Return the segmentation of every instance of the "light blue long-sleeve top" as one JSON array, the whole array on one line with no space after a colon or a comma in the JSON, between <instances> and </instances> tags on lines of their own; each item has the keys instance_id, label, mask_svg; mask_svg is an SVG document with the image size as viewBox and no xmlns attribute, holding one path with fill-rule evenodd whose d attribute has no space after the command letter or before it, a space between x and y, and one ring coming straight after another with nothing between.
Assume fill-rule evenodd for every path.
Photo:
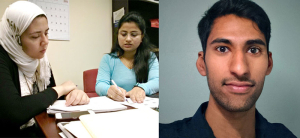
<instances>
[{"instance_id":1,"label":"light blue long-sleeve top","mask_svg":"<svg viewBox=\"0 0 300 138\"><path fill-rule=\"evenodd\" d=\"M109 88L112 84L111 80L114 80L117 85L122 88L126 90L127 92L131 90L134 86L134 85L138 84L139 87L143 88L146 94L147 95L151 95L159 91L159 64L157 59L154 53L151 53L151 56L149 62L149 66L148 81L145 83L137 83L136 78L136 76L134 70L128 68L123 64L119 58L116 58L108 54L105 54L102 59L100 63L100 65L98 69L98 74L97 76L95 89L97 94L101 96L106 96Z\"/></svg>"}]
</instances>

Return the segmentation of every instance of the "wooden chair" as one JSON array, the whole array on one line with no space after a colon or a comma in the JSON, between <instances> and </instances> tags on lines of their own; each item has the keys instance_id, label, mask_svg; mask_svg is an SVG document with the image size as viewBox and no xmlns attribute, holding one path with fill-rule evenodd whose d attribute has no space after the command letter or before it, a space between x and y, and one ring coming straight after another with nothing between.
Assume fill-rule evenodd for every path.
<instances>
[{"instance_id":1,"label":"wooden chair","mask_svg":"<svg viewBox=\"0 0 300 138\"><path fill-rule=\"evenodd\" d=\"M99 69L89 69L91 70L87 70L83 72L83 78L84 92L86 92L89 97L96 97L100 96L96 93L95 88L96 81L98 70Z\"/></svg>"}]
</instances>

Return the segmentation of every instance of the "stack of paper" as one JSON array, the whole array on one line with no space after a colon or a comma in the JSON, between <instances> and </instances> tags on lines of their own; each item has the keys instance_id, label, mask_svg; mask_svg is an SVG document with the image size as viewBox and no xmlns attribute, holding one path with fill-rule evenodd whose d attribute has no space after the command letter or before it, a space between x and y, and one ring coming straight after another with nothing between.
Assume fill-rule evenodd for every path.
<instances>
[{"instance_id":1,"label":"stack of paper","mask_svg":"<svg viewBox=\"0 0 300 138\"><path fill-rule=\"evenodd\" d=\"M66 101L67 100L58 100L52 105L47 108L47 113L50 114L60 113L64 112L68 112L83 111L92 110L95 112L102 112L115 111L120 110L127 109L127 107L118 102L116 102L106 97L102 96L103 97L94 97L90 98L90 103L86 105L67 106L65 105Z\"/></svg>"},{"instance_id":2,"label":"stack of paper","mask_svg":"<svg viewBox=\"0 0 300 138\"><path fill-rule=\"evenodd\" d=\"M66 125L65 124L65 128L72 133L77 137L108 138L130 137L131 138L158 138L159 136L158 121L159 123L159 113L151 109L144 108L142 109L131 109L122 111L106 113L102 113L91 115L93 114L87 115L83 115L79 117L81 123L74 121ZM86 132L90 133L88 136Z\"/></svg>"},{"instance_id":3,"label":"stack of paper","mask_svg":"<svg viewBox=\"0 0 300 138\"><path fill-rule=\"evenodd\" d=\"M142 103L136 103L132 102L132 101L129 97L128 100L127 98L128 102L124 101L126 102L122 102L122 104L130 106L136 108L158 108L159 104L159 100L160 99L156 98L145 97L144 102Z\"/></svg>"}]
</instances>

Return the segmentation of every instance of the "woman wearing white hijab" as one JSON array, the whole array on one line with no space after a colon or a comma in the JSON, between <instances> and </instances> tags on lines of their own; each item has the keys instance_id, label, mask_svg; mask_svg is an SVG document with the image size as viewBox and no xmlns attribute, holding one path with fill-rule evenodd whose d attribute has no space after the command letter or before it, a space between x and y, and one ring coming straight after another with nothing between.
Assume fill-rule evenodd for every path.
<instances>
[{"instance_id":1,"label":"woman wearing white hijab","mask_svg":"<svg viewBox=\"0 0 300 138\"><path fill-rule=\"evenodd\" d=\"M83 91L76 89L76 85L70 81L68 81L59 86L55 86L55 83L47 57L46 52L48 45L48 32L49 28L46 16L43 10L33 3L26 1L17 1L8 7L5 12L0 23L0 122L1 126L0 131L0 136L5 135L13 136L27 133L27 130L35 130L33 117L42 112L57 99L66 94L67 105L87 104L89 100L88 96Z\"/></svg>"}]
</instances>

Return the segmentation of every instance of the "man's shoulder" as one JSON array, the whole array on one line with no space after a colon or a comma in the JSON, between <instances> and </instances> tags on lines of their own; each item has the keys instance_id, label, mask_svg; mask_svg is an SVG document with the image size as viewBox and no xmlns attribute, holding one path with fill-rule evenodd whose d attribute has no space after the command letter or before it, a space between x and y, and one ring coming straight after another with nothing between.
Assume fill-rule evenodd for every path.
<instances>
[{"instance_id":1,"label":"man's shoulder","mask_svg":"<svg viewBox=\"0 0 300 138\"><path fill-rule=\"evenodd\" d=\"M296 138L296 136L286 127L282 124L280 123L269 123L267 129L265 129L265 133L264 131L265 136L272 138L278 137L279 138L283 137L292 138Z\"/></svg>"},{"instance_id":2,"label":"man's shoulder","mask_svg":"<svg viewBox=\"0 0 300 138\"><path fill-rule=\"evenodd\" d=\"M213 133L211 129L205 119L204 114L205 109L206 111L207 106L207 102L204 102L199 108L193 117L185 118L181 120L179 120L169 124L159 124L159 134L160 138L184 138L207 137L214 137Z\"/></svg>"},{"instance_id":3,"label":"man's shoulder","mask_svg":"<svg viewBox=\"0 0 300 138\"><path fill-rule=\"evenodd\" d=\"M186 118L182 120L179 120L169 124L159 124L159 137L162 138L187 138L204 137L202 138L209 137L214 137L214 136L210 128L204 127L198 124L195 124L195 123L192 117L188 118Z\"/></svg>"},{"instance_id":4,"label":"man's shoulder","mask_svg":"<svg viewBox=\"0 0 300 138\"><path fill-rule=\"evenodd\" d=\"M178 120L168 124L164 124L160 123L159 126L159 136L163 138L172 138L181 137L185 135L189 130L188 128L191 121L192 117L188 117L190 118L181 119L183 120Z\"/></svg>"},{"instance_id":5,"label":"man's shoulder","mask_svg":"<svg viewBox=\"0 0 300 138\"><path fill-rule=\"evenodd\" d=\"M277 138L285 137L292 138L296 138L296 136L286 127L283 124L279 123L271 123L266 120L256 109L256 134L257 134L264 137L269 138Z\"/></svg>"}]
</instances>

